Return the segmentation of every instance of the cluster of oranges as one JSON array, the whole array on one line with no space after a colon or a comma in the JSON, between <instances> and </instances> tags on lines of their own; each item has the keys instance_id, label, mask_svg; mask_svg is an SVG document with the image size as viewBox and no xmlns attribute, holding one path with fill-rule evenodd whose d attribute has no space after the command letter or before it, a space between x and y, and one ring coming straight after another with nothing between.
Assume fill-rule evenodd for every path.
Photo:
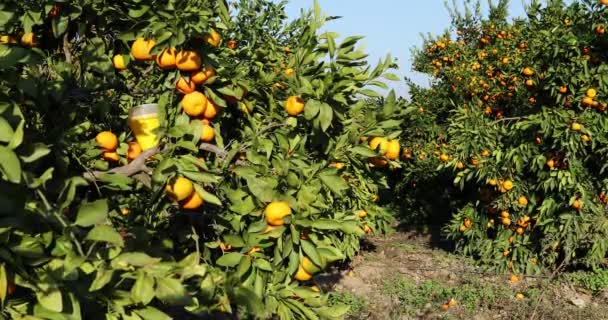
<instances>
[{"instance_id":1,"label":"cluster of oranges","mask_svg":"<svg viewBox=\"0 0 608 320\"><path fill-rule=\"evenodd\" d=\"M194 187L193 183L189 179L182 177L177 177L168 183L165 188L165 192L169 197L172 200L179 203L181 208L184 209L192 210L200 208L204 202L202 198L198 193Z\"/></svg>"},{"instance_id":2,"label":"cluster of oranges","mask_svg":"<svg viewBox=\"0 0 608 320\"><path fill-rule=\"evenodd\" d=\"M369 142L369 146L372 150L381 152L380 153L384 156L380 157L369 157L368 162L376 167L385 167L388 163L388 159L393 161L398 159L400 155L401 147L399 140L390 140L383 137L373 137Z\"/></svg>"},{"instance_id":3,"label":"cluster of oranges","mask_svg":"<svg viewBox=\"0 0 608 320\"><path fill-rule=\"evenodd\" d=\"M117 162L120 160L120 156L117 152L118 143L118 139L116 135L109 131L104 131L99 133L96 137L96 141L99 148L103 150L102 158L109 162ZM127 159L130 161L135 159L142 153L142 149L138 142L133 141L128 143Z\"/></svg>"},{"instance_id":4,"label":"cluster of oranges","mask_svg":"<svg viewBox=\"0 0 608 320\"><path fill-rule=\"evenodd\" d=\"M28 32L23 34L19 37L14 35L0 35L0 44L20 44L24 47L32 48L39 47L40 42L36 35L32 32Z\"/></svg>"}]
</instances>

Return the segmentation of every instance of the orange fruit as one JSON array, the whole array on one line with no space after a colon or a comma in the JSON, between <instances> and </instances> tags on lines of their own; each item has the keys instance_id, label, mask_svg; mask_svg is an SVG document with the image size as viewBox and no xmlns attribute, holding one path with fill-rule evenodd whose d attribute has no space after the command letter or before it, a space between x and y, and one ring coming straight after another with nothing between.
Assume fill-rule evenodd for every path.
<instances>
[{"instance_id":1,"label":"orange fruit","mask_svg":"<svg viewBox=\"0 0 608 320\"><path fill-rule=\"evenodd\" d=\"M216 117L220 110L220 107L216 104L210 99L208 99L207 102L207 106L202 116L206 119L210 120Z\"/></svg>"},{"instance_id":2,"label":"orange fruit","mask_svg":"<svg viewBox=\"0 0 608 320\"><path fill-rule=\"evenodd\" d=\"M571 124L571 130L576 131L581 131L582 129L582 125L576 122L575 122Z\"/></svg>"},{"instance_id":3,"label":"orange fruit","mask_svg":"<svg viewBox=\"0 0 608 320\"><path fill-rule=\"evenodd\" d=\"M340 170L344 168L345 166L345 164L340 162L332 162L329 166L338 169L336 170Z\"/></svg>"},{"instance_id":4,"label":"orange fruit","mask_svg":"<svg viewBox=\"0 0 608 320\"><path fill-rule=\"evenodd\" d=\"M131 50L131 54L136 60L145 61L154 60L155 57L149 53L156 44L155 40L151 39L146 40L145 38L141 37L136 39L132 45Z\"/></svg>"},{"instance_id":5,"label":"orange fruit","mask_svg":"<svg viewBox=\"0 0 608 320\"><path fill-rule=\"evenodd\" d=\"M284 218L292 214L292 211L287 202L281 201L274 201L267 205L264 211L266 221L269 225L276 226L280 226L284 224Z\"/></svg>"},{"instance_id":6,"label":"orange fruit","mask_svg":"<svg viewBox=\"0 0 608 320\"><path fill-rule=\"evenodd\" d=\"M367 215L368 214L367 211L363 210L358 210L360 211L357 211L356 215L360 218L365 218Z\"/></svg>"},{"instance_id":7,"label":"orange fruit","mask_svg":"<svg viewBox=\"0 0 608 320\"><path fill-rule=\"evenodd\" d=\"M524 196L522 196L518 198L518 204L521 206L526 206L528 203L528 199Z\"/></svg>"},{"instance_id":8,"label":"orange fruit","mask_svg":"<svg viewBox=\"0 0 608 320\"><path fill-rule=\"evenodd\" d=\"M208 121L203 121L202 127L203 125L203 127L200 138L202 142L212 142L215 137L215 132L214 128L210 125Z\"/></svg>"},{"instance_id":9,"label":"orange fruit","mask_svg":"<svg viewBox=\"0 0 608 320\"><path fill-rule=\"evenodd\" d=\"M185 78L180 76L176 83L176 90L182 94L186 94L194 92L196 88L196 84L190 80L188 80Z\"/></svg>"},{"instance_id":10,"label":"orange fruit","mask_svg":"<svg viewBox=\"0 0 608 320\"><path fill-rule=\"evenodd\" d=\"M490 154L488 150L483 150L481 154L482 157L488 157Z\"/></svg>"},{"instance_id":11,"label":"orange fruit","mask_svg":"<svg viewBox=\"0 0 608 320\"><path fill-rule=\"evenodd\" d=\"M449 160L449 156L446 154L441 154L440 156L440 160L443 162L448 162Z\"/></svg>"},{"instance_id":12,"label":"orange fruit","mask_svg":"<svg viewBox=\"0 0 608 320\"><path fill-rule=\"evenodd\" d=\"M369 225L365 224L367 225L364 225L363 229L366 234L370 234L374 232L373 231L372 229Z\"/></svg>"},{"instance_id":13,"label":"orange fruit","mask_svg":"<svg viewBox=\"0 0 608 320\"><path fill-rule=\"evenodd\" d=\"M586 96L592 99L596 97L597 95L597 91L595 89L591 88L586 91Z\"/></svg>"},{"instance_id":14,"label":"orange fruit","mask_svg":"<svg viewBox=\"0 0 608 320\"><path fill-rule=\"evenodd\" d=\"M377 150L379 146L380 148L380 152L385 152L388 148L389 142L386 138L380 137L374 137L371 141L370 139L369 145L372 150Z\"/></svg>"},{"instance_id":15,"label":"orange fruit","mask_svg":"<svg viewBox=\"0 0 608 320\"><path fill-rule=\"evenodd\" d=\"M303 112L304 111L305 103L303 99L301 97L297 96L291 96L286 100L285 105L284 104L285 109L290 116L296 116Z\"/></svg>"},{"instance_id":16,"label":"orange fruit","mask_svg":"<svg viewBox=\"0 0 608 320\"><path fill-rule=\"evenodd\" d=\"M202 63L201 56L196 51L188 50L182 50L177 53L176 58L176 65L179 70L184 71L194 71L200 69Z\"/></svg>"},{"instance_id":17,"label":"orange fruit","mask_svg":"<svg viewBox=\"0 0 608 320\"><path fill-rule=\"evenodd\" d=\"M195 84L200 85L204 83L210 78L215 76L216 74L215 69L210 65L206 65L200 70L194 71L192 72L190 77L191 79Z\"/></svg>"},{"instance_id":18,"label":"orange fruit","mask_svg":"<svg viewBox=\"0 0 608 320\"><path fill-rule=\"evenodd\" d=\"M390 160L395 160L399 158L400 150L400 144L399 140L391 140L390 142L389 140L386 150L385 157Z\"/></svg>"},{"instance_id":19,"label":"orange fruit","mask_svg":"<svg viewBox=\"0 0 608 320\"><path fill-rule=\"evenodd\" d=\"M456 165L456 168L460 170L462 170L464 167L464 163L460 162L459 161Z\"/></svg>"},{"instance_id":20,"label":"orange fruit","mask_svg":"<svg viewBox=\"0 0 608 320\"><path fill-rule=\"evenodd\" d=\"M39 42L36 36L33 32L29 32L22 35L21 40L21 44L26 47L31 47L29 48L37 47L39 46Z\"/></svg>"},{"instance_id":21,"label":"orange fruit","mask_svg":"<svg viewBox=\"0 0 608 320\"><path fill-rule=\"evenodd\" d=\"M492 186L496 186L497 184L497 180L495 179L489 179L488 182L488 184Z\"/></svg>"},{"instance_id":22,"label":"orange fruit","mask_svg":"<svg viewBox=\"0 0 608 320\"><path fill-rule=\"evenodd\" d=\"M510 282L512 283L516 283L520 281L519 277L516 275L511 275L510 278Z\"/></svg>"},{"instance_id":23,"label":"orange fruit","mask_svg":"<svg viewBox=\"0 0 608 320\"><path fill-rule=\"evenodd\" d=\"M293 75L294 74L294 70L292 68L288 68L283 72L286 77L289 77Z\"/></svg>"},{"instance_id":24,"label":"orange fruit","mask_svg":"<svg viewBox=\"0 0 608 320\"><path fill-rule=\"evenodd\" d=\"M517 293L515 297L516 299L520 300L525 298L524 294L520 293Z\"/></svg>"},{"instance_id":25,"label":"orange fruit","mask_svg":"<svg viewBox=\"0 0 608 320\"><path fill-rule=\"evenodd\" d=\"M98 134L95 139L97 143L100 148L106 151L114 151L117 149L118 143L118 139L115 134L109 131L103 131Z\"/></svg>"},{"instance_id":26,"label":"orange fruit","mask_svg":"<svg viewBox=\"0 0 608 320\"><path fill-rule=\"evenodd\" d=\"M522 227L518 227L520 228L517 228L516 232L518 235L522 235L524 233L524 229Z\"/></svg>"},{"instance_id":27,"label":"orange fruit","mask_svg":"<svg viewBox=\"0 0 608 320\"><path fill-rule=\"evenodd\" d=\"M300 262L302 266L303 269L308 273L312 275L313 275L318 272L321 271L321 268L313 263L308 257L303 257L301 261Z\"/></svg>"},{"instance_id":28,"label":"orange fruit","mask_svg":"<svg viewBox=\"0 0 608 320\"><path fill-rule=\"evenodd\" d=\"M207 106L208 101L206 96L200 92L196 91L184 95L181 102L184 112L190 116L195 117L203 114Z\"/></svg>"},{"instance_id":29,"label":"orange fruit","mask_svg":"<svg viewBox=\"0 0 608 320\"><path fill-rule=\"evenodd\" d=\"M444 304L441 306L442 310L447 311L449 309L449 305L448 304Z\"/></svg>"},{"instance_id":30,"label":"orange fruit","mask_svg":"<svg viewBox=\"0 0 608 320\"><path fill-rule=\"evenodd\" d=\"M523 69L522 74L525 76L533 76L535 73L533 69L529 67L527 67Z\"/></svg>"},{"instance_id":31,"label":"orange fruit","mask_svg":"<svg viewBox=\"0 0 608 320\"><path fill-rule=\"evenodd\" d=\"M592 139L587 135L582 135L581 138L583 142L588 142Z\"/></svg>"},{"instance_id":32,"label":"orange fruit","mask_svg":"<svg viewBox=\"0 0 608 320\"><path fill-rule=\"evenodd\" d=\"M237 48L237 42L234 40L229 40L227 43L227 47L233 50Z\"/></svg>"},{"instance_id":33,"label":"orange fruit","mask_svg":"<svg viewBox=\"0 0 608 320\"><path fill-rule=\"evenodd\" d=\"M189 179L182 177L178 177L168 184L165 189L166 192L172 200L180 201L184 200L190 197L194 192L194 187L192 183Z\"/></svg>"},{"instance_id":34,"label":"orange fruit","mask_svg":"<svg viewBox=\"0 0 608 320\"><path fill-rule=\"evenodd\" d=\"M506 226L510 226L511 224L511 219L509 218L503 218L502 221L503 225Z\"/></svg>"},{"instance_id":35,"label":"orange fruit","mask_svg":"<svg viewBox=\"0 0 608 320\"><path fill-rule=\"evenodd\" d=\"M111 152L105 151L102 156L104 160L111 162L118 162L120 159L119 155L115 152Z\"/></svg>"},{"instance_id":36,"label":"orange fruit","mask_svg":"<svg viewBox=\"0 0 608 320\"><path fill-rule=\"evenodd\" d=\"M122 208L121 210L121 214L125 216L129 214L129 212L130 212L128 208Z\"/></svg>"},{"instance_id":37,"label":"orange fruit","mask_svg":"<svg viewBox=\"0 0 608 320\"><path fill-rule=\"evenodd\" d=\"M502 187L507 191L510 191L514 186L512 181L511 180L507 180L503 183Z\"/></svg>"},{"instance_id":38,"label":"orange fruit","mask_svg":"<svg viewBox=\"0 0 608 320\"><path fill-rule=\"evenodd\" d=\"M211 46L215 48L219 47L219 45L221 41L221 35L217 32L214 30L212 30L212 31L204 35L203 40Z\"/></svg>"},{"instance_id":39,"label":"orange fruit","mask_svg":"<svg viewBox=\"0 0 608 320\"><path fill-rule=\"evenodd\" d=\"M129 142L128 146L127 157L129 160L133 160L139 156L142 152L142 149L138 142L134 141L133 142Z\"/></svg>"},{"instance_id":40,"label":"orange fruit","mask_svg":"<svg viewBox=\"0 0 608 320\"><path fill-rule=\"evenodd\" d=\"M508 211L505 210L501 212L501 217L504 218L509 218L510 215Z\"/></svg>"},{"instance_id":41,"label":"orange fruit","mask_svg":"<svg viewBox=\"0 0 608 320\"><path fill-rule=\"evenodd\" d=\"M554 168L555 165L555 161L551 159L549 159L546 163L547 167L551 168L550 169Z\"/></svg>"},{"instance_id":42,"label":"orange fruit","mask_svg":"<svg viewBox=\"0 0 608 320\"><path fill-rule=\"evenodd\" d=\"M568 88L565 86L560 86L559 89L559 93L564 94L566 94L568 92Z\"/></svg>"},{"instance_id":43,"label":"orange fruit","mask_svg":"<svg viewBox=\"0 0 608 320\"><path fill-rule=\"evenodd\" d=\"M200 208L203 204L204 202L202 198L200 197L196 191L195 190L192 194L181 202L181 208L184 209L189 209L191 210Z\"/></svg>"},{"instance_id":44,"label":"orange fruit","mask_svg":"<svg viewBox=\"0 0 608 320\"><path fill-rule=\"evenodd\" d=\"M5 44L16 44L19 42L17 38L17 37L10 35L0 35L0 43Z\"/></svg>"},{"instance_id":45,"label":"orange fruit","mask_svg":"<svg viewBox=\"0 0 608 320\"><path fill-rule=\"evenodd\" d=\"M455 299L451 298L450 300L449 298L448 305L451 307L453 307L457 305L457 301Z\"/></svg>"},{"instance_id":46,"label":"orange fruit","mask_svg":"<svg viewBox=\"0 0 608 320\"><path fill-rule=\"evenodd\" d=\"M127 64L123 55L119 54L113 56L112 61L114 68L120 71L124 70L127 68Z\"/></svg>"},{"instance_id":47,"label":"orange fruit","mask_svg":"<svg viewBox=\"0 0 608 320\"><path fill-rule=\"evenodd\" d=\"M174 48L167 48L169 49L164 49L156 58L156 62L159 67L166 70L170 69L174 69L176 66L176 49Z\"/></svg>"},{"instance_id":48,"label":"orange fruit","mask_svg":"<svg viewBox=\"0 0 608 320\"><path fill-rule=\"evenodd\" d=\"M572 208L577 209L575 210L580 210L583 206L582 200L578 199L574 201L572 205Z\"/></svg>"},{"instance_id":49,"label":"orange fruit","mask_svg":"<svg viewBox=\"0 0 608 320\"><path fill-rule=\"evenodd\" d=\"M467 228L471 228L473 226L473 222L470 219L466 218L465 217L463 225Z\"/></svg>"},{"instance_id":50,"label":"orange fruit","mask_svg":"<svg viewBox=\"0 0 608 320\"><path fill-rule=\"evenodd\" d=\"M312 275L305 271L302 265L300 264L296 273L294 276L295 279L299 281L307 281L311 279L312 277Z\"/></svg>"}]
</instances>

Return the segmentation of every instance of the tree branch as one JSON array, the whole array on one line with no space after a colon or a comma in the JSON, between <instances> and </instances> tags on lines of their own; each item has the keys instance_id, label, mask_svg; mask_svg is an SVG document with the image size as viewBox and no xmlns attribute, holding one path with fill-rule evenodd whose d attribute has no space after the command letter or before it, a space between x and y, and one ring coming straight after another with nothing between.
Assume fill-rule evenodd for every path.
<instances>
[{"instance_id":1,"label":"tree branch","mask_svg":"<svg viewBox=\"0 0 608 320\"><path fill-rule=\"evenodd\" d=\"M68 32L65 32L64 36L63 37L63 49L66 60L66 61L68 64L72 64L72 56L70 50L70 46L68 36Z\"/></svg>"},{"instance_id":2,"label":"tree branch","mask_svg":"<svg viewBox=\"0 0 608 320\"><path fill-rule=\"evenodd\" d=\"M218 157L223 158L224 158L228 155L227 151L215 145L207 143L202 143L198 146L201 150L210 152L215 153Z\"/></svg>"},{"instance_id":3,"label":"tree branch","mask_svg":"<svg viewBox=\"0 0 608 320\"><path fill-rule=\"evenodd\" d=\"M120 167L114 168L108 171L98 171L88 172L82 175L84 178L90 181L95 181L101 176L105 174L122 174L130 177L138 173L143 171L147 168L145 164L146 160L151 157L159 153L159 148L158 146L147 150L141 153L138 157L128 164Z\"/></svg>"}]
</instances>

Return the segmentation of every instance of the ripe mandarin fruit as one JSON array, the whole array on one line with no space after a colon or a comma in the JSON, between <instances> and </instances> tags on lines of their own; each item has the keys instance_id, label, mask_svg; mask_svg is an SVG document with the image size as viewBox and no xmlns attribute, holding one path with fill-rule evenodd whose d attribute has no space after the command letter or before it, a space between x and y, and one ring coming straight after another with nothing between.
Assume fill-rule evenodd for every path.
<instances>
[{"instance_id":1,"label":"ripe mandarin fruit","mask_svg":"<svg viewBox=\"0 0 608 320\"><path fill-rule=\"evenodd\" d=\"M200 69L202 63L201 56L196 51L188 50L182 50L177 53L176 58L176 64L177 68L181 71L195 71Z\"/></svg>"},{"instance_id":2,"label":"ripe mandarin fruit","mask_svg":"<svg viewBox=\"0 0 608 320\"><path fill-rule=\"evenodd\" d=\"M285 109L290 116L296 116L303 112L305 105L304 101L301 97L297 96L291 96L286 100L285 105Z\"/></svg>"},{"instance_id":3,"label":"ripe mandarin fruit","mask_svg":"<svg viewBox=\"0 0 608 320\"><path fill-rule=\"evenodd\" d=\"M200 85L204 83L210 78L215 76L216 74L215 69L210 65L205 65L202 69L194 71L191 74L191 81L192 81L198 85Z\"/></svg>"},{"instance_id":4,"label":"ripe mandarin fruit","mask_svg":"<svg viewBox=\"0 0 608 320\"><path fill-rule=\"evenodd\" d=\"M576 122L575 122L571 124L571 130L574 131L581 131L582 129L582 125Z\"/></svg>"},{"instance_id":5,"label":"ripe mandarin fruit","mask_svg":"<svg viewBox=\"0 0 608 320\"><path fill-rule=\"evenodd\" d=\"M15 44L19 42L17 38L15 36L9 35L0 35L0 43L5 44Z\"/></svg>"},{"instance_id":6,"label":"ripe mandarin fruit","mask_svg":"<svg viewBox=\"0 0 608 320\"><path fill-rule=\"evenodd\" d=\"M460 170L462 170L464 167L464 163L460 162L459 161L456 165L456 168Z\"/></svg>"},{"instance_id":7,"label":"ripe mandarin fruit","mask_svg":"<svg viewBox=\"0 0 608 320\"><path fill-rule=\"evenodd\" d=\"M524 233L524 229L520 227L518 228L517 228L516 232L518 235L522 235Z\"/></svg>"},{"instance_id":8,"label":"ripe mandarin fruit","mask_svg":"<svg viewBox=\"0 0 608 320\"><path fill-rule=\"evenodd\" d=\"M104 160L111 162L118 162L120 159L119 155L115 152L106 152L108 151L104 152L102 156Z\"/></svg>"},{"instance_id":9,"label":"ripe mandarin fruit","mask_svg":"<svg viewBox=\"0 0 608 320\"><path fill-rule=\"evenodd\" d=\"M237 42L234 40L230 40L227 42L227 46L228 48L233 50L237 48Z\"/></svg>"},{"instance_id":10,"label":"ripe mandarin fruit","mask_svg":"<svg viewBox=\"0 0 608 320\"><path fill-rule=\"evenodd\" d=\"M139 156L142 152L142 149L138 142L134 141L130 142L129 142L128 146L127 157L129 160L133 160Z\"/></svg>"},{"instance_id":11,"label":"ripe mandarin fruit","mask_svg":"<svg viewBox=\"0 0 608 320\"><path fill-rule=\"evenodd\" d=\"M219 33L217 31L213 30L212 31L204 35L203 40L211 46L215 48L219 47L219 45L221 41L221 37Z\"/></svg>"},{"instance_id":12,"label":"ripe mandarin fruit","mask_svg":"<svg viewBox=\"0 0 608 320\"><path fill-rule=\"evenodd\" d=\"M526 206L528 203L528 199L524 196L522 196L518 198L518 204L521 206Z\"/></svg>"},{"instance_id":13,"label":"ripe mandarin fruit","mask_svg":"<svg viewBox=\"0 0 608 320\"><path fill-rule=\"evenodd\" d=\"M449 160L449 156L446 154L441 154L440 156L440 160L443 162L448 162Z\"/></svg>"},{"instance_id":14,"label":"ripe mandarin fruit","mask_svg":"<svg viewBox=\"0 0 608 320\"><path fill-rule=\"evenodd\" d=\"M376 150L380 149L380 152L384 152L388 149L389 143L389 142L386 138L380 137L374 137L371 141L370 139L369 145L372 150Z\"/></svg>"},{"instance_id":15,"label":"ripe mandarin fruit","mask_svg":"<svg viewBox=\"0 0 608 320\"><path fill-rule=\"evenodd\" d=\"M577 209L575 210L580 210L583 206L582 200L578 199L574 201L572 205L572 208Z\"/></svg>"},{"instance_id":16,"label":"ripe mandarin fruit","mask_svg":"<svg viewBox=\"0 0 608 320\"><path fill-rule=\"evenodd\" d=\"M201 133L200 140L204 142L212 142L215 137L215 132L214 128L210 125L208 121L203 121L202 128L203 126Z\"/></svg>"},{"instance_id":17,"label":"ripe mandarin fruit","mask_svg":"<svg viewBox=\"0 0 608 320\"><path fill-rule=\"evenodd\" d=\"M345 164L341 162L332 162L329 166L338 169L336 170L340 170L344 168L345 166Z\"/></svg>"},{"instance_id":18,"label":"ripe mandarin fruit","mask_svg":"<svg viewBox=\"0 0 608 320\"><path fill-rule=\"evenodd\" d=\"M120 54L117 54L113 56L112 61L114 68L120 71L124 70L128 67L127 66L124 56Z\"/></svg>"},{"instance_id":19,"label":"ripe mandarin fruit","mask_svg":"<svg viewBox=\"0 0 608 320\"><path fill-rule=\"evenodd\" d=\"M565 86L560 86L559 89L559 93L564 94L566 94L568 92L568 88Z\"/></svg>"},{"instance_id":20,"label":"ripe mandarin fruit","mask_svg":"<svg viewBox=\"0 0 608 320\"><path fill-rule=\"evenodd\" d=\"M581 138L583 142L588 142L592 139L587 135L582 135Z\"/></svg>"},{"instance_id":21,"label":"ripe mandarin fruit","mask_svg":"<svg viewBox=\"0 0 608 320\"><path fill-rule=\"evenodd\" d=\"M205 119L211 120L215 118L219 112L221 108L210 99L208 99L207 102L207 106L204 111L203 116Z\"/></svg>"},{"instance_id":22,"label":"ripe mandarin fruit","mask_svg":"<svg viewBox=\"0 0 608 320\"><path fill-rule=\"evenodd\" d=\"M534 74L534 72L532 68L528 67L527 67L523 69L522 74L525 76L533 76Z\"/></svg>"},{"instance_id":23,"label":"ripe mandarin fruit","mask_svg":"<svg viewBox=\"0 0 608 320\"><path fill-rule=\"evenodd\" d=\"M457 301L455 299L451 298L450 300L449 298L448 305L451 307L453 307L457 305Z\"/></svg>"},{"instance_id":24,"label":"ripe mandarin fruit","mask_svg":"<svg viewBox=\"0 0 608 320\"><path fill-rule=\"evenodd\" d=\"M505 218L509 218L510 215L508 211L505 210L501 212L501 217Z\"/></svg>"},{"instance_id":25,"label":"ripe mandarin fruit","mask_svg":"<svg viewBox=\"0 0 608 320\"><path fill-rule=\"evenodd\" d=\"M132 45L131 50L131 54L136 60L145 61L154 60L155 57L149 53L156 44L155 40L151 39L146 40L145 38L141 37L136 39Z\"/></svg>"},{"instance_id":26,"label":"ripe mandarin fruit","mask_svg":"<svg viewBox=\"0 0 608 320\"><path fill-rule=\"evenodd\" d=\"M181 204L182 209L187 209L191 210L200 208L203 204L203 200L198 194L195 190L191 195L182 201Z\"/></svg>"},{"instance_id":27,"label":"ripe mandarin fruit","mask_svg":"<svg viewBox=\"0 0 608 320\"><path fill-rule=\"evenodd\" d=\"M39 42L36 36L33 32L29 32L22 35L21 40L21 44L26 47L30 47L31 48L39 46Z\"/></svg>"},{"instance_id":28,"label":"ripe mandarin fruit","mask_svg":"<svg viewBox=\"0 0 608 320\"><path fill-rule=\"evenodd\" d=\"M392 140L388 143L385 155L385 157L390 160L395 160L399 158L400 150L400 144L399 140Z\"/></svg>"},{"instance_id":29,"label":"ripe mandarin fruit","mask_svg":"<svg viewBox=\"0 0 608 320\"><path fill-rule=\"evenodd\" d=\"M274 201L267 205L264 211L266 221L270 225L279 226L284 224L284 218L292 214L292 211L287 202L281 201Z\"/></svg>"},{"instance_id":30,"label":"ripe mandarin fruit","mask_svg":"<svg viewBox=\"0 0 608 320\"><path fill-rule=\"evenodd\" d=\"M442 310L447 311L449 309L449 305L448 304L444 304L441 306Z\"/></svg>"},{"instance_id":31,"label":"ripe mandarin fruit","mask_svg":"<svg viewBox=\"0 0 608 320\"><path fill-rule=\"evenodd\" d=\"M357 211L356 215L360 218L365 218L367 215L368 214L367 211L363 210L358 210L360 211Z\"/></svg>"},{"instance_id":32,"label":"ripe mandarin fruit","mask_svg":"<svg viewBox=\"0 0 608 320\"><path fill-rule=\"evenodd\" d=\"M597 95L597 91L595 89L591 88L586 91L586 96L592 99L596 97Z\"/></svg>"},{"instance_id":33,"label":"ripe mandarin fruit","mask_svg":"<svg viewBox=\"0 0 608 320\"><path fill-rule=\"evenodd\" d=\"M180 77L176 82L176 90L182 94L186 94L194 92L196 88L196 84L193 82L185 78L180 76Z\"/></svg>"},{"instance_id":34,"label":"ripe mandarin fruit","mask_svg":"<svg viewBox=\"0 0 608 320\"><path fill-rule=\"evenodd\" d=\"M488 150L483 150L481 154L482 157L488 157L490 154Z\"/></svg>"},{"instance_id":35,"label":"ripe mandarin fruit","mask_svg":"<svg viewBox=\"0 0 608 320\"><path fill-rule=\"evenodd\" d=\"M508 180L504 181L503 185L502 185L505 190L508 191L512 190L514 186L512 181L511 180Z\"/></svg>"},{"instance_id":36,"label":"ripe mandarin fruit","mask_svg":"<svg viewBox=\"0 0 608 320\"><path fill-rule=\"evenodd\" d=\"M291 68L287 68L286 70L285 68L284 75L287 77L289 77L293 75L294 74L294 70Z\"/></svg>"},{"instance_id":37,"label":"ripe mandarin fruit","mask_svg":"<svg viewBox=\"0 0 608 320\"><path fill-rule=\"evenodd\" d=\"M169 49L164 49L156 58L156 62L158 66L162 69L163 69L167 70L176 68L176 54L177 52L175 48L167 48Z\"/></svg>"},{"instance_id":38,"label":"ripe mandarin fruit","mask_svg":"<svg viewBox=\"0 0 608 320\"><path fill-rule=\"evenodd\" d=\"M516 275L511 275L510 278L510 282L512 283L516 283L520 281L519 277Z\"/></svg>"},{"instance_id":39,"label":"ripe mandarin fruit","mask_svg":"<svg viewBox=\"0 0 608 320\"><path fill-rule=\"evenodd\" d=\"M208 102L206 97L203 93L196 91L184 95L181 102L184 112L188 115L194 117L198 116L204 113Z\"/></svg>"},{"instance_id":40,"label":"ripe mandarin fruit","mask_svg":"<svg viewBox=\"0 0 608 320\"><path fill-rule=\"evenodd\" d=\"M506 226L510 226L511 224L511 219L509 218L503 218L502 221L503 225Z\"/></svg>"},{"instance_id":41,"label":"ripe mandarin fruit","mask_svg":"<svg viewBox=\"0 0 608 320\"><path fill-rule=\"evenodd\" d=\"M295 279L299 281L307 281L311 279L312 277L312 275L305 271L302 265L299 265L298 269L295 275L294 276Z\"/></svg>"},{"instance_id":42,"label":"ripe mandarin fruit","mask_svg":"<svg viewBox=\"0 0 608 320\"><path fill-rule=\"evenodd\" d=\"M308 273L312 275L313 275L318 272L321 271L321 268L313 263L308 257L303 257L301 261L302 268Z\"/></svg>"},{"instance_id":43,"label":"ripe mandarin fruit","mask_svg":"<svg viewBox=\"0 0 608 320\"><path fill-rule=\"evenodd\" d=\"M492 186L496 186L497 184L497 180L495 179L489 179L488 182L488 184Z\"/></svg>"},{"instance_id":44,"label":"ripe mandarin fruit","mask_svg":"<svg viewBox=\"0 0 608 320\"><path fill-rule=\"evenodd\" d=\"M106 151L115 151L118 145L118 139L115 134L109 131L104 131L99 133L96 137L96 141L99 147Z\"/></svg>"},{"instance_id":45,"label":"ripe mandarin fruit","mask_svg":"<svg viewBox=\"0 0 608 320\"><path fill-rule=\"evenodd\" d=\"M520 300L525 298L524 294L520 293L517 293L515 297L516 299Z\"/></svg>"},{"instance_id":46,"label":"ripe mandarin fruit","mask_svg":"<svg viewBox=\"0 0 608 320\"><path fill-rule=\"evenodd\" d=\"M551 168L550 169L554 168L555 165L555 161L551 159L549 159L546 163L547 167Z\"/></svg>"},{"instance_id":47,"label":"ripe mandarin fruit","mask_svg":"<svg viewBox=\"0 0 608 320\"><path fill-rule=\"evenodd\" d=\"M173 199L177 201L181 201L187 199L194 191L194 187L192 183L189 179L182 177L178 177L171 182L166 186L165 190L169 196Z\"/></svg>"},{"instance_id":48,"label":"ripe mandarin fruit","mask_svg":"<svg viewBox=\"0 0 608 320\"><path fill-rule=\"evenodd\" d=\"M367 225L364 225L363 229L366 234L370 234L374 232L373 231L372 229L369 225L365 224Z\"/></svg>"}]
</instances>

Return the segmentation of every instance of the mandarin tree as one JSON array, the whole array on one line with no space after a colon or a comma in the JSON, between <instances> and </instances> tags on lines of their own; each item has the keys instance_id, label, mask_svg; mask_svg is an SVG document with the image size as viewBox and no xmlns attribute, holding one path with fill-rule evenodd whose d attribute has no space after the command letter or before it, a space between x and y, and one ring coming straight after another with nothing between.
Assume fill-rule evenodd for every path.
<instances>
[{"instance_id":1,"label":"mandarin tree","mask_svg":"<svg viewBox=\"0 0 608 320\"><path fill-rule=\"evenodd\" d=\"M377 203L379 191L387 186L386 173L400 166L396 141L386 159L383 151L372 151L363 140L374 135L398 140L402 103L392 94L385 99L372 89L397 78L387 71L396 66L389 56L373 68L357 45L361 37L346 37L339 41L336 33L318 31L327 20L318 7L287 24L283 4L259 0L229 2L220 0L156 1L6 1L0 4L0 252L0 296L3 318L98 319L163 319L219 313L233 313L285 319L340 319L347 310L344 306L327 307L327 296L312 287L314 274L356 254L362 234L386 231L391 220L387 210ZM367 158L383 158L387 168L373 168Z\"/></svg>"}]
</instances>

